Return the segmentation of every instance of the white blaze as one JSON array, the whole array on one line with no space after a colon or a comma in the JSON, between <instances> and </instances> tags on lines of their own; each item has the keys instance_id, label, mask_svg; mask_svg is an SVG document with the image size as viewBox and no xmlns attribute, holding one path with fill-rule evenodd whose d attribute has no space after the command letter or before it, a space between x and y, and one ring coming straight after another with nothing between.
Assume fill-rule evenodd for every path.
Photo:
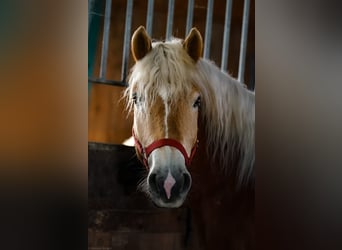
<instances>
[{"instance_id":1,"label":"white blaze","mask_svg":"<svg viewBox=\"0 0 342 250\"><path fill-rule=\"evenodd\" d=\"M164 103L165 111L164 123L165 129L165 138L168 138L168 124L169 108L168 102L169 94L168 89L165 87L160 89L159 94L162 99Z\"/></svg>"},{"instance_id":2,"label":"white blaze","mask_svg":"<svg viewBox=\"0 0 342 250\"><path fill-rule=\"evenodd\" d=\"M165 138L168 138L168 119L169 111L169 107L166 100L164 100L165 110L164 124L165 126Z\"/></svg>"}]
</instances>

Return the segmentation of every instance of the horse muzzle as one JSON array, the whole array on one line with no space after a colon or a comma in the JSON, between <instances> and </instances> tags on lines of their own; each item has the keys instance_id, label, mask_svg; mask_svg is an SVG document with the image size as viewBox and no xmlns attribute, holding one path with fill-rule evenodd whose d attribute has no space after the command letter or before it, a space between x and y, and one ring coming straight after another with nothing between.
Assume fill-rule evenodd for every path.
<instances>
[{"instance_id":1,"label":"horse muzzle","mask_svg":"<svg viewBox=\"0 0 342 250\"><path fill-rule=\"evenodd\" d=\"M186 169L182 166L178 167L173 166L169 168L164 167L155 169L151 171L148 176L147 181L151 198L156 205L160 207L178 207L182 205L190 189L192 181L190 175ZM167 171L164 170L167 169Z\"/></svg>"},{"instance_id":2,"label":"horse muzzle","mask_svg":"<svg viewBox=\"0 0 342 250\"><path fill-rule=\"evenodd\" d=\"M183 145L179 142L170 138L163 138L155 141L146 147L142 145L136 136L132 128L132 133L135 141L135 145L139 154L140 154L143 162L146 168L150 172L147 179L148 189L150 196L156 205L160 207L178 207L182 205L191 186L191 177L186 167L190 166L191 163L197 149L199 141L196 139L189 156ZM167 153L161 154L165 157L155 157L160 162L153 162L150 169L149 158L151 154L159 154L161 153L156 151L159 151L163 148L165 152L166 148L172 149Z\"/></svg>"}]
</instances>

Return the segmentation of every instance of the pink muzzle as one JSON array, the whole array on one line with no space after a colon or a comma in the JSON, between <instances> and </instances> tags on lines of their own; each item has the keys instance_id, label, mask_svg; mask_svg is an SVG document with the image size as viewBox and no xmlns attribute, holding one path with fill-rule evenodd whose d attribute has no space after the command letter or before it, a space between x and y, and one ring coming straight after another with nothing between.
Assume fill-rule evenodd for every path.
<instances>
[{"instance_id":1,"label":"pink muzzle","mask_svg":"<svg viewBox=\"0 0 342 250\"><path fill-rule=\"evenodd\" d=\"M165 138L157 140L153 142L148 146L144 148L140 142L135 135L134 131L132 128L132 133L138 152L142 155L143 159L143 162L147 170L149 169L148 162L148 158L151 153L156 149L165 146L169 146L173 147L177 149L181 152L184 157L186 166L189 167L195 154L199 143L197 139L191 151L190 155L189 157L185 149L181 143L176 140L168 138Z\"/></svg>"}]
</instances>

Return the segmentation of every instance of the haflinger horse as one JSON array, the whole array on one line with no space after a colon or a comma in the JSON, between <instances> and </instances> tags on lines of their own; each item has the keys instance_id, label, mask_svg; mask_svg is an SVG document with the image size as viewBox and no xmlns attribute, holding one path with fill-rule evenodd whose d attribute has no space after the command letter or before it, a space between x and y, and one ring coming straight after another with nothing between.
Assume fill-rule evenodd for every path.
<instances>
[{"instance_id":1,"label":"haflinger horse","mask_svg":"<svg viewBox=\"0 0 342 250\"><path fill-rule=\"evenodd\" d=\"M185 203L192 209L193 227L203 249L252 249L254 245L254 179L255 143L254 135L255 127L255 94L244 85L219 69L215 64L202 58L203 44L201 34L196 28L192 28L185 40L173 38L169 41L153 41L141 25L133 34L131 42L131 50L135 63L130 72L128 86L125 92L128 109L134 113L134 118L132 131L138 157L146 166L147 176L140 186L158 207L169 208L178 208Z\"/></svg>"}]
</instances>

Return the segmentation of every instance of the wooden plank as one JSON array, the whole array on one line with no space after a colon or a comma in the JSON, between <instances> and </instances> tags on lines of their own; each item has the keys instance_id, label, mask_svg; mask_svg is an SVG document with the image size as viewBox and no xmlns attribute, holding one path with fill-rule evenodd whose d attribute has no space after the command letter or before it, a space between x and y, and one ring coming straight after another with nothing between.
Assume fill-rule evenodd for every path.
<instances>
[{"instance_id":1,"label":"wooden plank","mask_svg":"<svg viewBox=\"0 0 342 250\"><path fill-rule=\"evenodd\" d=\"M122 145L113 145L97 143L89 143L88 150L88 209L124 209L135 208L133 209L149 208L153 207L150 201L148 201L143 193L137 191L138 182L142 179L144 174L146 174L146 170L136 157L134 148Z\"/></svg>"},{"instance_id":2,"label":"wooden plank","mask_svg":"<svg viewBox=\"0 0 342 250\"><path fill-rule=\"evenodd\" d=\"M108 250L112 248L112 233L110 232L106 232L88 229L88 250Z\"/></svg>"},{"instance_id":3,"label":"wooden plank","mask_svg":"<svg viewBox=\"0 0 342 250\"><path fill-rule=\"evenodd\" d=\"M183 242L183 235L180 233L148 233L126 232L104 232L100 231L88 230L88 250L154 250L178 250L185 249Z\"/></svg>"},{"instance_id":4,"label":"wooden plank","mask_svg":"<svg viewBox=\"0 0 342 250\"><path fill-rule=\"evenodd\" d=\"M129 235L129 244L127 249L131 249L137 250L135 249L144 250L179 250L184 248L182 245L182 234L178 233L141 233L139 234L135 233Z\"/></svg>"},{"instance_id":5,"label":"wooden plank","mask_svg":"<svg viewBox=\"0 0 342 250\"><path fill-rule=\"evenodd\" d=\"M178 232L184 232L186 228L185 222L187 214L185 208L183 208L168 210L162 209L133 211L127 210L111 210L93 211L89 211L88 222L88 227L105 231L133 232L153 232L157 233Z\"/></svg>"}]
</instances>

